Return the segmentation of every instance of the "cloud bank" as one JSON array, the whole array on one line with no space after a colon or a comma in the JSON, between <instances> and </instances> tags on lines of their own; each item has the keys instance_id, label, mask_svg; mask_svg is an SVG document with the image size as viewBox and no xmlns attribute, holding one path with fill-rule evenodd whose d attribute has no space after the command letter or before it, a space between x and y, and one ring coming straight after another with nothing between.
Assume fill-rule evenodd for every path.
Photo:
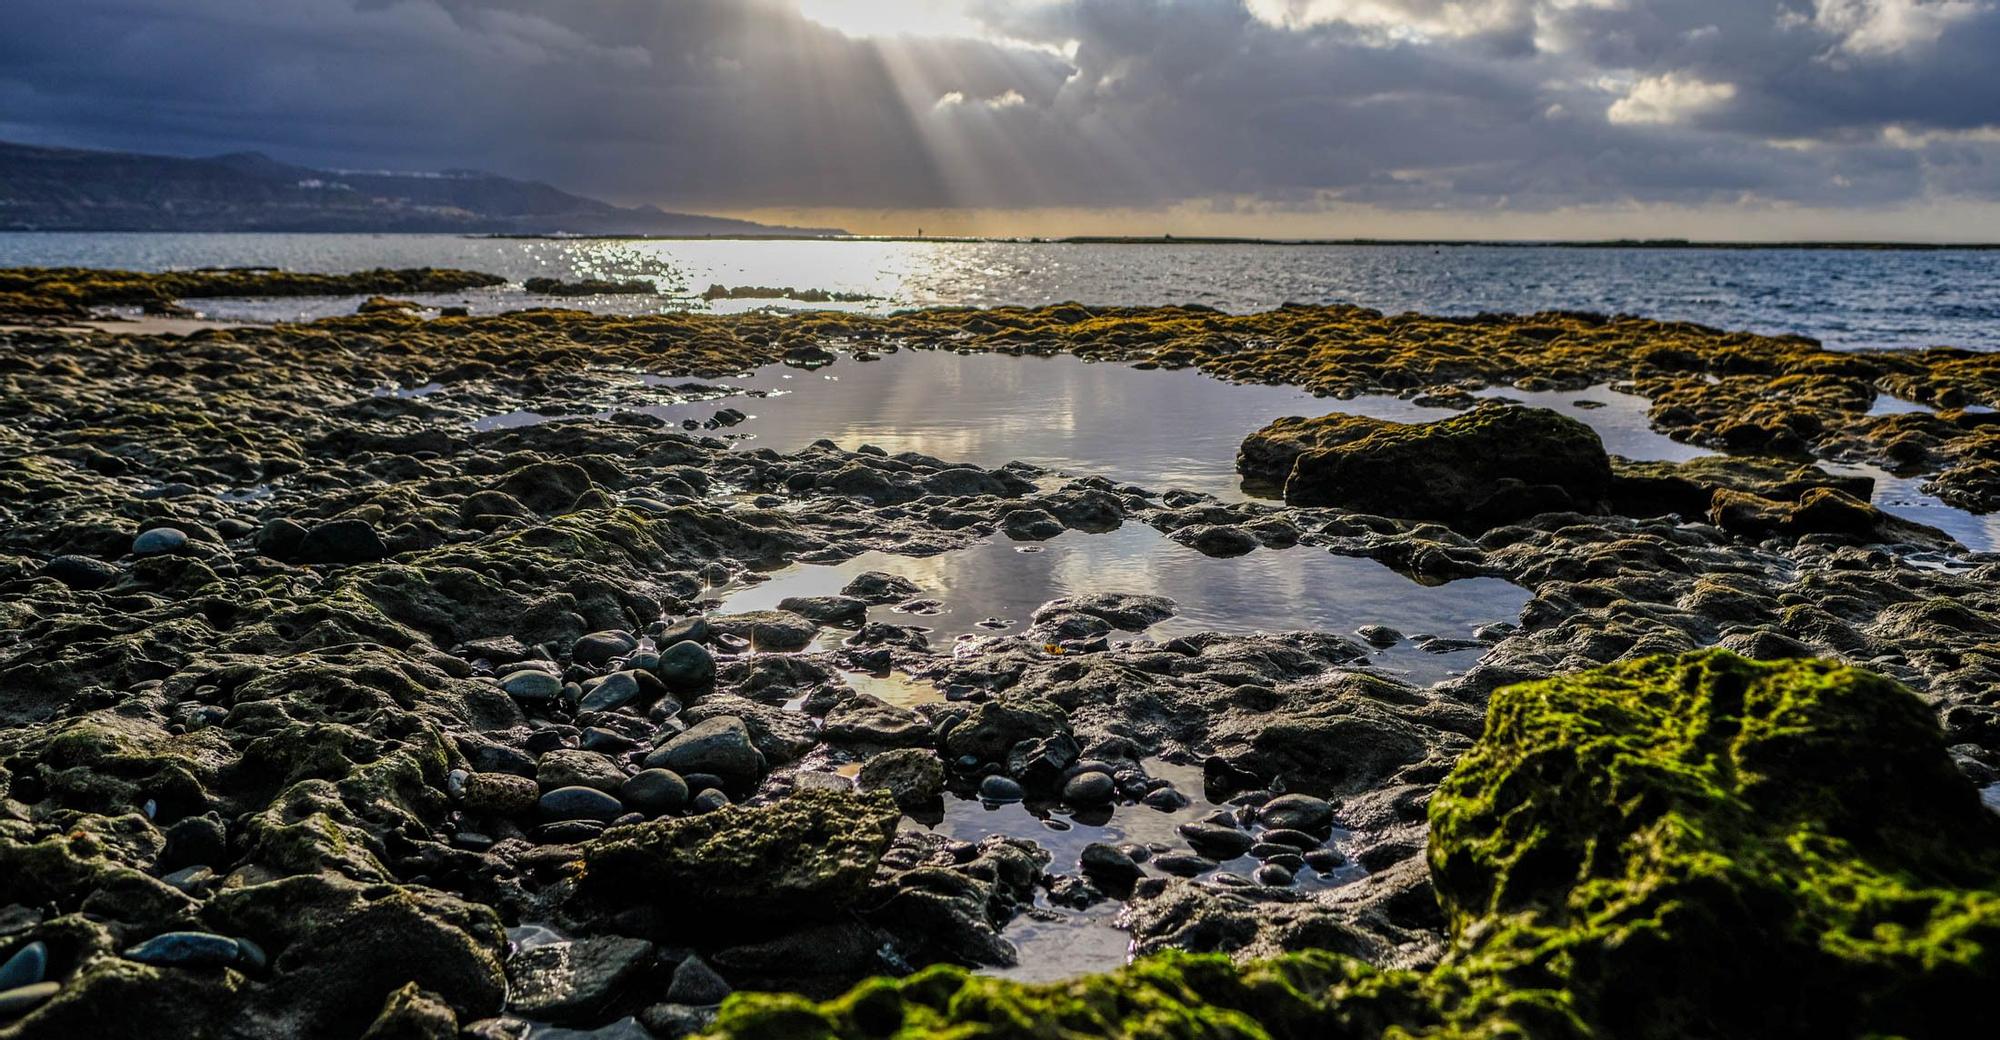
<instances>
[{"instance_id":1,"label":"cloud bank","mask_svg":"<svg viewBox=\"0 0 2000 1040\"><path fill-rule=\"evenodd\" d=\"M2000 4L1985 0L957 0L804 0L498 0L10 0L0 11L0 138L193 154L256 148L290 160L360 168L482 167L616 198L722 210L821 208L911 210L1206 206L1317 214L1354 206L1389 212L1538 213L1585 207L1799 207L1856 212L2000 200Z\"/></svg>"}]
</instances>

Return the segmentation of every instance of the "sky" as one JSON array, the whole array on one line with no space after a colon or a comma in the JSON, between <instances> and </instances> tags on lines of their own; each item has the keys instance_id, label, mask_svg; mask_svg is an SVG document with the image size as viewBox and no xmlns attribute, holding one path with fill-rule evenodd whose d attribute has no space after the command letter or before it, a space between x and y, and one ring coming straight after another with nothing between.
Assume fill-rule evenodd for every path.
<instances>
[{"instance_id":1,"label":"sky","mask_svg":"<svg viewBox=\"0 0 2000 1040\"><path fill-rule=\"evenodd\" d=\"M0 140L198 156L252 149L292 162L346 169L485 169L616 201L888 234L1233 234L1284 237L1607 238L2000 240L2000 0L516 0L5 0L0 3Z\"/></svg>"}]
</instances>

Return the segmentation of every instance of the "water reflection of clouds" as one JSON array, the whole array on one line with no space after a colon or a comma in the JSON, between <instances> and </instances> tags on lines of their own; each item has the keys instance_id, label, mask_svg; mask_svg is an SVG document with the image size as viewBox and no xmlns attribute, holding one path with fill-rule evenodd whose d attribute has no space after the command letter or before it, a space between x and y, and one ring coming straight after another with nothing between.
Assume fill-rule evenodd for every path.
<instances>
[{"instance_id":1,"label":"water reflection of clouds","mask_svg":"<svg viewBox=\"0 0 2000 1040\"><path fill-rule=\"evenodd\" d=\"M879 570L906 576L947 607L945 613L924 618L876 607L874 619L933 628L933 643L944 643L963 635L991 635L978 623L992 616L1019 623L1009 631L1019 632L1042 603L1065 596L1103 592L1164 595L1179 603L1180 613L1145 634L1158 638L1209 631L1236 634L1296 631L1350 632L1366 624L1385 624L1411 635L1430 634L1463 638L1481 624L1516 619L1529 593L1498 579L1471 579L1425 587L1373 560L1337 556L1313 547L1258 552L1232 559L1214 559L1174 542L1149 527L1133 523L1106 534L1069 533L1047 542L1028 544L999 539L933 557L913 558L873 552L833 566L791 566L766 582L727 592L722 610L736 612L771 608L787 597L832 594L862 571ZM1435 681L1469 663L1461 656L1437 657L1404 645L1381 657L1377 663L1423 682Z\"/></svg>"}]
</instances>

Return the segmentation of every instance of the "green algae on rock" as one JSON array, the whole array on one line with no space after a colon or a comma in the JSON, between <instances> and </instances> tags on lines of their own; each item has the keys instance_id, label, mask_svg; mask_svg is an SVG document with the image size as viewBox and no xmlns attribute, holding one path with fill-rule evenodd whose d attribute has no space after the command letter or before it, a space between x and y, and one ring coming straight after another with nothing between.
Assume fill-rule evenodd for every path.
<instances>
[{"instance_id":1,"label":"green algae on rock","mask_svg":"<svg viewBox=\"0 0 2000 1040\"><path fill-rule=\"evenodd\" d=\"M572 282L546 277L528 278L524 284L525 291L533 294L561 296L608 295L642 295L653 294L659 291L653 282L641 279L622 281L588 278Z\"/></svg>"},{"instance_id":2,"label":"green algae on rock","mask_svg":"<svg viewBox=\"0 0 2000 1040\"><path fill-rule=\"evenodd\" d=\"M1901 686L1865 671L1817 661L1756 663L1714 652L1639 661L1502 690L1492 700L1485 736L1441 788L1432 808L1434 876L1458 941L1447 970L1562 994L1561 1004L1606 1035L1945 1036L1983 1015L2000 974L2000 823L1951 763L1932 712Z\"/></svg>"},{"instance_id":3,"label":"green algae on rock","mask_svg":"<svg viewBox=\"0 0 2000 1040\"><path fill-rule=\"evenodd\" d=\"M495 275L444 268L377 269L340 275L293 272L264 268L154 272L145 272L81 268L0 268L0 316L88 318L88 308L117 305L139 305L151 308L169 308L175 299L210 297L279 297L329 295L391 296L397 294L451 292L504 285L507 280Z\"/></svg>"},{"instance_id":4,"label":"green algae on rock","mask_svg":"<svg viewBox=\"0 0 2000 1040\"><path fill-rule=\"evenodd\" d=\"M1282 479L1284 499L1294 505L1338 506L1384 516L1441 521L1476 530L1540 512L1594 510L1609 493L1613 474L1601 441L1588 426L1550 410L1490 404L1431 423L1409 424L1335 413L1318 419L1283 418L1248 437L1238 457L1238 468L1253 479Z\"/></svg>"},{"instance_id":5,"label":"green algae on rock","mask_svg":"<svg viewBox=\"0 0 2000 1040\"><path fill-rule=\"evenodd\" d=\"M902 980L874 980L825 1005L788 995L738 995L725 1005L711 1037L1192 1037L1755 1036L1955 1036L1982 1016L2000 975L2000 825L1951 763L1932 713L1898 684L1863 671L1818 661L1752 662L1718 651L1637 661L1498 691L1485 733L1433 799L1431 856L1439 897L1452 921L1452 947L1429 974L1383 971L1329 953L1302 952L1238 967L1223 957L1164 954L1104 975L1033 987L937 967Z\"/></svg>"},{"instance_id":6,"label":"green algae on rock","mask_svg":"<svg viewBox=\"0 0 2000 1040\"><path fill-rule=\"evenodd\" d=\"M611 904L671 895L677 902L676 918L684 924L698 920L732 924L824 918L851 910L865 890L893 836L900 814L890 797L805 788L765 807L727 806L707 815L653 821L615 828L583 848L584 872L578 887L580 898Z\"/></svg>"}]
</instances>

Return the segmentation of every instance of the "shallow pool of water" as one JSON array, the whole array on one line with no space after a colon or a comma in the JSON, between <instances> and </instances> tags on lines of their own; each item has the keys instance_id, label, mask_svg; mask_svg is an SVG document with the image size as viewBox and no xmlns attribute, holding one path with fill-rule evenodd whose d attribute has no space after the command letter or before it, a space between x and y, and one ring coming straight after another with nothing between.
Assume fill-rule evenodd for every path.
<instances>
[{"instance_id":1,"label":"shallow pool of water","mask_svg":"<svg viewBox=\"0 0 2000 1040\"><path fill-rule=\"evenodd\" d=\"M1169 813L1140 804L1121 804L1113 809L1078 813L1056 806L1022 803L995 804L948 797L943 821L928 829L970 842L997 835L1032 839L1051 854L1050 872L1075 875L1083 848L1093 843L1158 845L1183 853L1191 850L1176 828L1204 818L1224 808L1207 800L1199 767L1176 765L1155 759L1144 763L1149 776L1170 781L1190 803ZM1041 916L1022 914L1001 932L1019 952L1019 965L990 973L1024 981L1050 981L1116 968L1130 958L1130 938L1117 922L1124 904L1111 899L1082 909L1040 904ZM1325 875L1308 868L1298 871L1292 887L1303 892L1349 884L1367 872L1350 861ZM1247 880L1258 864L1248 855L1220 863L1200 878L1231 874ZM1337 828L1325 845L1342 851L1349 832ZM1165 876L1149 862L1141 866L1148 875Z\"/></svg>"},{"instance_id":2,"label":"shallow pool of water","mask_svg":"<svg viewBox=\"0 0 2000 1040\"><path fill-rule=\"evenodd\" d=\"M1136 522L1104 535L1071 532L1045 542L1020 544L1003 538L923 559L872 552L836 565L794 565L757 584L722 590L722 613L772 609L787 597L831 595L863 571L883 571L909 578L943 608L938 614L910 614L889 606L871 608L870 619L931 628L933 645L947 646L952 640L1023 631L1037 608L1052 599L1085 593L1112 592L1169 596L1179 604L1179 613L1143 633L1157 639L1200 632L1239 634L1309 630L1350 633L1362 625L1385 625L1411 637L1431 635L1464 640L1480 625L1517 619L1530 594L1516 585L1494 578L1465 579L1434 586L1422 585L1376 561L1335 555L1309 546L1260 551L1227 560L1208 557ZM1483 649L1435 653L1420 650L1413 637L1372 655L1374 665L1419 683L1436 682L1475 664ZM847 633L830 628L821 635L825 645L835 645Z\"/></svg>"},{"instance_id":3,"label":"shallow pool of water","mask_svg":"<svg viewBox=\"0 0 2000 1040\"><path fill-rule=\"evenodd\" d=\"M1823 463L1821 467L1834 474L1865 476L1875 480L1872 501L1877 508L1896 516L1943 530L1973 552L2000 552L2000 513L1979 515L1949 505L1922 489L1927 476L1899 476L1872 464Z\"/></svg>"},{"instance_id":4,"label":"shallow pool of water","mask_svg":"<svg viewBox=\"0 0 2000 1040\"><path fill-rule=\"evenodd\" d=\"M864 444L992 467L1016 460L1077 474L1100 475L1158 490L1178 487L1236 500L1248 497L1235 470L1235 456L1244 438L1279 417L1343 412L1399 421L1425 423L1455 412L1383 394L1336 400L1289 387L1233 384L1190 370L1142 370L1123 364L1086 362L1069 355L1038 357L904 349L865 363L847 359L815 372L773 364L735 378L702 381L635 376L658 401L624 408L675 423L705 423L726 406L749 416L736 425L709 431L742 444L790 453L824 437L850 450ZM1709 453L1660 435L1648 427L1646 399L1600 386L1578 391L1536 393L1496 387L1479 393L1560 411L1594 427L1612 453L1639 460L1684 460ZM481 419L476 428L495 429L549 421L561 417L523 410Z\"/></svg>"}]
</instances>

